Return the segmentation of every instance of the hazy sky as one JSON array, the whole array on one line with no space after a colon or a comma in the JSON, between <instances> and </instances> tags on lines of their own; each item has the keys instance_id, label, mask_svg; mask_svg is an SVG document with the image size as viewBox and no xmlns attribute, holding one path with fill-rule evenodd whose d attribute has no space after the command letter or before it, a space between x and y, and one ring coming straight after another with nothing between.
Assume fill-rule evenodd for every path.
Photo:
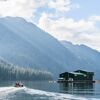
<instances>
[{"instance_id":1,"label":"hazy sky","mask_svg":"<svg viewBox=\"0 0 100 100\"><path fill-rule=\"evenodd\" d=\"M65 40L70 41L74 43L83 44L87 45L100 51L100 0L0 0L0 15L1 17L10 16L16 16L25 18L25 19L34 23L44 30L46 31L55 37L60 40Z\"/></svg>"}]
</instances>

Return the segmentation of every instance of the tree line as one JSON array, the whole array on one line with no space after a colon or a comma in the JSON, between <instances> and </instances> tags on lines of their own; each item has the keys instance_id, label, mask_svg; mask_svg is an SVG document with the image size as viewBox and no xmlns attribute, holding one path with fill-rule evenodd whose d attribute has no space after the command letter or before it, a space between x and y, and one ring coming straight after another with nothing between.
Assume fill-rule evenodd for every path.
<instances>
[{"instance_id":1,"label":"tree line","mask_svg":"<svg viewBox=\"0 0 100 100\"><path fill-rule=\"evenodd\" d=\"M22 67L16 66L7 62L3 60L0 60L0 80L51 80L52 78L52 73L48 72L49 71L45 71L37 70L32 68L26 67Z\"/></svg>"}]
</instances>

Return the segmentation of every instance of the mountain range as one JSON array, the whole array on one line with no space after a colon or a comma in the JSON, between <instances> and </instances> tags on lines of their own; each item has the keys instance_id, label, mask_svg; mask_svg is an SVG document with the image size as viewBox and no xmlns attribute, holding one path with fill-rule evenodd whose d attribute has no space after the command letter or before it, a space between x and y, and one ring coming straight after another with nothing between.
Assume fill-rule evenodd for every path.
<instances>
[{"instance_id":1,"label":"mountain range","mask_svg":"<svg viewBox=\"0 0 100 100\"><path fill-rule=\"evenodd\" d=\"M76 67L79 69L88 70L94 71L95 72L97 77L99 78L100 66L99 68L100 64L100 60L99 62L100 58L100 52L91 48L87 46L82 44L83 45L76 45L78 44L75 45L70 42L66 41L61 41L62 44L70 51L77 57L81 60L80 61L84 62L84 66L80 65L80 67Z\"/></svg>"},{"instance_id":2,"label":"mountain range","mask_svg":"<svg viewBox=\"0 0 100 100\"><path fill-rule=\"evenodd\" d=\"M14 65L31 67L37 69L42 70L46 70L51 72L56 76L58 77L58 74L65 71L70 71L80 69L94 71L97 73L97 77L99 75L100 69L99 67L100 63L99 64L100 53L84 45L74 45L66 41L59 41L48 33L42 30L32 23L28 22L22 18L16 17L6 17L4 18L0 18L0 55L1 57L9 62L13 63Z\"/></svg>"}]
</instances>

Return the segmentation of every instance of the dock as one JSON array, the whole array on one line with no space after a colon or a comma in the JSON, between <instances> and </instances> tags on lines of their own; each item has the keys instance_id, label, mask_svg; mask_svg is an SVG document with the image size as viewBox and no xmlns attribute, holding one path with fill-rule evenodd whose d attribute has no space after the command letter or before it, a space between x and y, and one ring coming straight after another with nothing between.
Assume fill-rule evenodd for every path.
<instances>
[{"instance_id":1,"label":"dock","mask_svg":"<svg viewBox=\"0 0 100 100\"><path fill-rule=\"evenodd\" d=\"M85 81L81 81L77 80L79 81L74 81L62 80L57 80L58 83L93 83L97 82L93 80L94 81L83 80Z\"/></svg>"},{"instance_id":2,"label":"dock","mask_svg":"<svg viewBox=\"0 0 100 100\"><path fill-rule=\"evenodd\" d=\"M60 74L57 82L60 83L95 83L94 79L93 81L94 72L91 72L83 70L75 70L77 71L69 72L65 72Z\"/></svg>"}]
</instances>

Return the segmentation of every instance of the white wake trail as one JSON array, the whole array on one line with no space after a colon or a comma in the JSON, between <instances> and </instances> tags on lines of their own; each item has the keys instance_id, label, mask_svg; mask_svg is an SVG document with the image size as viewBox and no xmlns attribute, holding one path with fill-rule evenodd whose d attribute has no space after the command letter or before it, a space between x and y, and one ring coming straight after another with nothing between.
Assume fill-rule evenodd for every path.
<instances>
[{"instance_id":1,"label":"white wake trail","mask_svg":"<svg viewBox=\"0 0 100 100\"><path fill-rule=\"evenodd\" d=\"M30 95L38 95L42 97L44 96L44 97L52 98L50 100L94 100L94 99L87 99L88 98L78 97L78 96L70 95L70 94L54 93L54 92L46 92L46 91L42 91L42 90L29 89L29 88L25 88L24 90L25 90L25 91L27 94L30 94ZM96 99L95 100L96 100Z\"/></svg>"},{"instance_id":2,"label":"white wake trail","mask_svg":"<svg viewBox=\"0 0 100 100\"><path fill-rule=\"evenodd\" d=\"M18 91L24 89L22 88L10 87L0 87L0 100L4 100L4 98L6 98L9 94L14 93Z\"/></svg>"},{"instance_id":3,"label":"white wake trail","mask_svg":"<svg viewBox=\"0 0 100 100\"><path fill-rule=\"evenodd\" d=\"M35 99L38 100L43 100L43 98L48 98L44 100L100 100L100 99L92 98L87 98L79 97L75 95L65 94L62 93L48 92L40 90L33 89L25 87L18 88L14 87L1 87L0 90L0 100L10 100L9 97L10 96L12 95L9 95L17 92L20 92L22 90L26 93L24 94L28 94L33 96L33 100L34 100L35 95L37 98L41 98L39 99Z\"/></svg>"}]
</instances>

